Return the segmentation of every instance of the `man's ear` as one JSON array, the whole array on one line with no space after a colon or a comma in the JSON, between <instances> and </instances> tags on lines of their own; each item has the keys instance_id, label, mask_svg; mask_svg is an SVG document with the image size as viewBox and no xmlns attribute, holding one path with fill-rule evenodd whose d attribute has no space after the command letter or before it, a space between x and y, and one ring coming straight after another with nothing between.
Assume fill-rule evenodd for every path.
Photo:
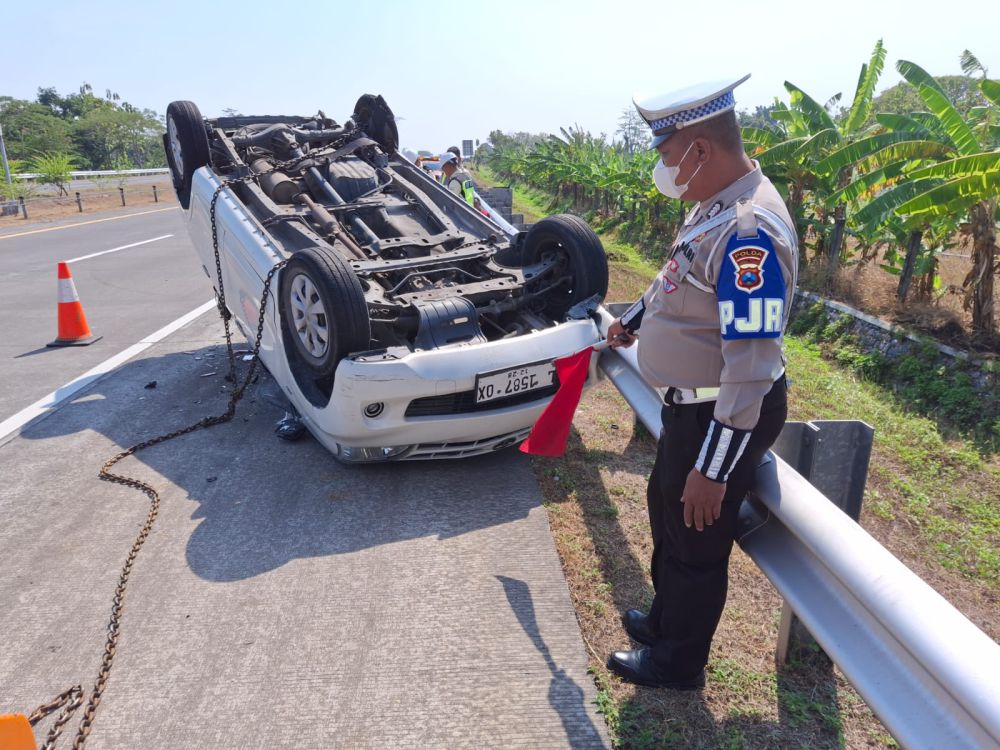
<instances>
[{"instance_id":1,"label":"man's ear","mask_svg":"<svg viewBox=\"0 0 1000 750\"><path fill-rule=\"evenodd\" d=\"M712 146L711 141L704 137L698 136L693 142L698 161L701 162L707 161L712 154Z\"/></svg>"}]
</instances>

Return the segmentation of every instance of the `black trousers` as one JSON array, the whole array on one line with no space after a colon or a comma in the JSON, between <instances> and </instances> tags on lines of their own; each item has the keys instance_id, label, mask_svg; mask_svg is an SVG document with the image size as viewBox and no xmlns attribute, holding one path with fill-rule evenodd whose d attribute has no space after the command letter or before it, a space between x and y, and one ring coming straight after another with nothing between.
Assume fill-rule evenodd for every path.
<instances>
[{"instance_id":1,"label":"black trousers","mask_svg":"<svg viewBox=\"0 0 1000 750\"><path fill-rule=\"evenodd\" d=\"M656 665L678 680L693 677L706 665L712 640L724 607L728 586L728 563L734 540L739 506L753 483L756 468L781 431L787 416L786 383L783 375L764 398L760 416L743 455L730 474L720 518L700 532L684 525L682 495L687 476L695 464L714 412L715 401L686 405L665 405L662 412L664 433L659 442L655 464L647 489L648 511L654 546L651 567L655 595L649 614L650 627L658 630L659 640L652 653Z\"/></svg>"}]
</instances>

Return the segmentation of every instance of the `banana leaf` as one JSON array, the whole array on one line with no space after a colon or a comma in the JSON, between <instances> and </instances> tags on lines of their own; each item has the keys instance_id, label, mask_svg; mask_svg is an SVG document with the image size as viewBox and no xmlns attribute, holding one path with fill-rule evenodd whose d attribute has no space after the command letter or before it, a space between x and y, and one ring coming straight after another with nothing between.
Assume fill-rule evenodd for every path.
<instances>
[{"instance_id":1,"label":"banana leaf","mask_svg":"<svg viewBox=\"0 0 1000 750\"><path fill-rule=\"evenodd\" d=\"M886 55L886 51L880 38L876 43L869 63L862 65L861 72L850 111L843 125L843 133L855 133L864 123L870 114L875 87L882 72Z\"/></svg>"},{"instance_id":2,"label":"banana leaf","mask_svg":"<svg viewBox=\"0 0 1000 750\"><path fill-rule=\"evenodd\" d=\"M914 170L906 176L911 179L921 179L929 177L954 178L972 177L1000 170L1000 151L986 152L970 156L964 156Z\"/></svg>"},{"instance_id":3,"label":"banana leaf","mask_svg":"<svg viewBox=\"0 0 1000 750\"><path fill-rule=\"evenodd\" d=\"M895 215L898 207L944 183L942 179L932 178L925 180L919 180L902 182L875 198L855 213L853 219L856 225L863 226L867 232L878 228Z\"/></svg>"},{"instance_id":4,"label":"banana leaf","mask_svg":"<svg viewBox=\"0 0 1000 750\"><path fill-rule=\"evenodd\" d=\"M1000 171L993 171L952 180L913 197L897 206L895 210L899 214L914 215L943 216L952 215L976 203L994 198L1000 189Z\"/></svg>"},{"instance_id":5,"label":"banana leaf","mask_svg":"<svg viewBox=\"0 0 1000 750\"><path fill-rule=\"evenodd\" d=\"M1000 107L1000 81L988 79L984 79L980 81L980 88L985 97L996 106Z\"/></svg>"},{"instance_id":6,"label":"banana leaf","mask_svg":"<svg viewBox=\"0 0 1000 750\"><path fill-rule=\"evenodd\" d=\"M983 150L968 125L957 111L939 84L919 66L909 61L901 60L897 64L897 69L909 83L916 87L918 94L932 112L941 122L945 131L961 155L967 155Z\"/></svg>"},{"instance_id":7,"label":"banana leaf","mask_svg":"<svg viewBox=\"0 0 1000 750\"><path fill-rule=\"evenodd\" d=\"M755 158L764 166L783 162L792 157L795 153L808 138L803 137L792 138L756 154Z\"/></svg>"},{"instance_id":8,"label":"banana leaf","mask_svg":"<svg viewBox=\"0 0 1000 750\"><path fill-rule=\"evenodd\" d=\"M971 125L980 123L990 115L990 113L996 111L992 108L987 106L972 106L968 112L968 121Z\"/></svg>"},{"instance_id":9,"label":"banana leaf","mask_svg":"<svg viewBox=\"0 0 1000 750\"><path fill-rule=\"evenodd\" d=\"M895 179L902 173L909 160L900 160L887 165L882 168L863 175L842 189L831 194L825 202L829 208L839 203L855 201L866 193L881 186L890 186Z\"/></svg>"},{"instance_id":10,"label":"banana leaf","mask_svg":"<svg viewBox=\"0 0 1000 750\"><path fill-rule=\"evenodd\" d=\"M816 165L817 172L832 173L859 161L868 158L893 147L893 151L885 155L892 161L903 157L914 158L922 158L931 153L948 152L948 147L936 141L922 139L906 131L883 133L858 140L835 151ZM912 156L905 152L912 152Z\"/></svg>"},{"instance_id":11,"label":"banana leaf","mask_svg":"<svg viewBox=\"0 0 1000 750\"><path fill-rule=\"evenodd\" d=\"M792 107L802 112L808 119L811 126L810 131L815 132L826 129L836 129L836 126L826 109L802 90L788 81L784 81L784 86L790 93Z\"/></svg>"},{"instance_id":12,"label":"banana leaf","mask_svg":"<svg viewBox=\"0 0 1000 750\"><path fill-rule=\"evenodd\" d=\"M921 123L912 117L904 115L891 113L879 113L874 116L877 122L892 131L897 132L906 132L917 137L927 137L931 132Z\"/></svg>"},{"instance_id":13,"label":"banana leaf","mask_svg":"<svg viewBox=\"0 0 1000 750\"><path fill-rule=\"evenodd\" d=\"M827 128L813 135L800 146L793 154L793 158L800 159L809 153L818 154L824 149L834 145L840 141L840 133L834 128Z\"/></svg>"},{"instance_id":14,"label":"banana leaf","mask_svg":"<svg viewBox=\"0 0 1000 750\"><path fill-rule=\"evenodd\" d=\"M769 147L774 145L779 142L784 137L779 133L767 129L747 126L741 128L741 134L745 143Z\"/></svg>"}]
</instances>

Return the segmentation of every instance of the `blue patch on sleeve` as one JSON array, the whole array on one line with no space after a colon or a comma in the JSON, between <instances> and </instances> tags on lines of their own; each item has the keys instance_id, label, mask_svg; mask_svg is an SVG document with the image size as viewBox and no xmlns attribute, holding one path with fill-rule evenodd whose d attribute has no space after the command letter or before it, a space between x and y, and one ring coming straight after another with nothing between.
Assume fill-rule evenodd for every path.
<instances>
[{"instance_id":1,"label":"blue patch on sleeve","mask_svg":"<svg viewBox=\"0 0 1000 750\"><path fill-rule=\"evenodd\" d=\"M719 274L717 290L721 336L725 340L763 338L777 338L781 336L785 309L786 283L771 240L765 232L759 229L756 237L740 239L735 232L728 241Z\"/></svg>"}]
</instances>

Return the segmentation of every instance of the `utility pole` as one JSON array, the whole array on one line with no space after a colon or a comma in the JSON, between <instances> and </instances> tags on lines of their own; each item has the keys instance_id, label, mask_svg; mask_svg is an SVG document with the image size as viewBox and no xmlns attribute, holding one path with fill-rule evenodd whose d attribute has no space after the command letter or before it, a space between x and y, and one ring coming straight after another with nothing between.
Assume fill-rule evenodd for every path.
<instances>
[{"instance_id":1,"label":"utility pole","mask_svg":"<svg viewBox=\"0 0 1000 750\"><path fill-rule=\"evenodd\" d=\"M3 136L2 124L0 125L0 157L2 157L2 162L7 184L11 184L12 182Z\"/></svg>"}]
</instances>

